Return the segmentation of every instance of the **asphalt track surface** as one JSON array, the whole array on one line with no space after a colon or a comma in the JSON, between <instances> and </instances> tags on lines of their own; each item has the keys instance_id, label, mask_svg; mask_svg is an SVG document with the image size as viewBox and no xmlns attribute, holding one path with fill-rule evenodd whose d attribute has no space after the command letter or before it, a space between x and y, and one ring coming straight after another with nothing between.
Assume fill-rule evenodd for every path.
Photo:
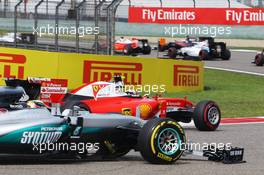
<instances>
[{"instance_id":1,"label":"asphalt track surface","mask_svg":"<svg viewBox=\"0 0 264 175\"><path fill-rule=\"evenodd\" d=\"M231 59L228 61L224 61L220 59L216 59L211 61L205 61L205 65L206 67L210 67L224 69L229 69L237 71L243 71L247 72L252 73L264 74L264 67L258 67L253 64L251 64L255 57L257 53L257 51L249 51L237 50L231 52ZM154 49L150 55L140 55L137 57L143 57L152 58L163 57L163 55L167 53L166 52L160 53L156 52L158 51ZM74 43L73 42L65 41L60 41L60 44L66 46L70 46L75 47ZM54 44L52 39L41 39L40 43L47 44ZM86 46L92 47L92 45L88 43L80 42L80 47L88 47ZM151 46L154 48L155 44Z\"/></svg>"},{"instance_id":2,"label":"asphalt track surface","mask_svg":"<svg viewBox=\"0 0 264 175\"><path fill-rule=\"evenodd\" d=\"M146 162L142 159L139 153L131 151L128 155L113 161L85 161L59 160L46 161L11 158L0 158L0 174L11 175L31 175L40 174L69 175L75 174L108 175L143 175L141 174L150 175L170 175L177 174L200 175L212 174L219 175L263 175L264 167L263 165L264 161L264 134L264 126L263 122L258 124L253 124L233 125L221 126L219 130L214 132L200 132L192 127L186 128L186 132L188 136L188 139L195 143L232 143L234 146L245 147L245 155L244 157L247 163L237 164L224 164L217 162L211 162L199 157L193 156L189 156L183 157L174 164L170 165L153 165Z\"/></svg>"},{"instance_id":3,"label":"asphalt track surface","mask_svg":"<svg viewBox=\"0 0 264 175\"><path fill-rule=\"evenodd\" d=\"M224 69L229 69L237 71L243 71L247 72L254 73L264 74L264 67L258 67L254 64L252 64L252 62L254 59L257 53L256 51L246 51L238 50L236 51L232 51L231 53L232 55L230 60L228 61L224 61L220 59L216 59L208 61L204 61L206 67L210 67ZM163 52L165 53L157 53L157 51L153 50L155 51L152 51L151 55L139 55L139 57L156 58L157 56L159 57L163 57L163 55L167 53Z\"/></svg>"},{"instance_id":4,"label":"asphalt track surface","mask_svg":"<svg viewBox=\"0 0 264 175\"><path fill-rule=\"evenodd\" d=\"M241 71L251 72L256 73L264 74L264 67L259 67L254 64L251 64L255 57L257 53L258 52L254 52L236 51L232 51L232 56L230 60L228 61L217 60L213 61L207 61L205 62L205 66L210 67L214 67L227 69L231 69Z\"/></svg>"}]
</instances>

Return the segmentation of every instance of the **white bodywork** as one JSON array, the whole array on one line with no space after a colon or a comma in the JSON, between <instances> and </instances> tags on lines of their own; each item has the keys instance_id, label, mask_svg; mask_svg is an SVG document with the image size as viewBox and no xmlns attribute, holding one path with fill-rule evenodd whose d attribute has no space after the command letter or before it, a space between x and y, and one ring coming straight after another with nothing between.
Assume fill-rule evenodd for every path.
<instances>
[{"instance_id":1,"label":"white bodywork","mask_svg":"<svg viewBox=\"0 0 264 175\"><path fill-rule=\"evenodd\" d=\"M76 95L92 97L96 98L111 97L118 97L127 96L130 94L134 93L136 92L130 92L129 94L126 92L124 87L125 87L123 83L121 82L113 83L115 82L105 82L99 81L101 82L95 82L84 86L74 93Z\"/></svg>"},{"instance_id":2,"label":"white bodywork","mask_svg":"<svg viewBox=\"0 0 264 175\"><path fill-rule=\"evenodd\" d=\"M183 55L185 55L193 57L199 57L200 52L201 50L205 50L209 52L210 50L209 51L209 46L208 41L204 41L202 42L198 42L193 45L195 46L185 47L181 48L179 52Z\"/></svg>"},{"instance_id":3,"label":"white bodywork","mask_svg":"<svg viewBox=\"0 0 264 175\"><path fill-rule=\"evenodd\" d=\"M1 37L0 38L0 42L10 42L10 43L14 42L14 33L7 33L7 34ZM18 35L17 38L19 41L21 39Z\"/></svg>"},{"instance_id":4,"label":"white bodywork","mask_svg":"<svg viewBox=\"0 0 264 175\"><path fill-rule=\"evenodd\" d=\"M130 40L125 38L121 38L117 40L116 43L119 44L130 44L133 42Z\"/></svg>"}]
</instances>

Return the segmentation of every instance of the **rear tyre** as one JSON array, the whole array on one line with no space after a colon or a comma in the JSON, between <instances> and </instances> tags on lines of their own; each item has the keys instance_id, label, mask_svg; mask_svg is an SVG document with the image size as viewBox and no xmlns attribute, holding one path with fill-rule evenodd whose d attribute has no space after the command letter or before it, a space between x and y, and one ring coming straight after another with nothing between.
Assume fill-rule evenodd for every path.
<instances>
[{"instance_id":1,"label":"rear tyre","mask_svg":"<svg viewBox=\"0 0 264 175\"><path fill-rule=\"evenodd\" d=\"M262 54L257 54L255 58L255 64L258 66L263 66L264 64L264 55Z\"/></svg>"},{"instance_id":2,"label":"rear tyre","mask_svg":"<svg viewBox=\"0 0 264 175\"><path fill-rule=\"evenodd\" d=\"M169 119L161 119L157 118L151 120L146 123L140 132L138 139L138 144L140 152L143 158L147 161L154 164L170 164L174 162L180 158L183 152L182 145L184 145L186 141L184 130L182 128L175 120Z\"/></svg>"},{"instance_id":3,"label":"rear tyre","mask_svg":"<svg viewBox=\"0 0 264 175\"><path fill-rule=\"evenodd\" d=\"M151 48L148 44L148 46L143 47L143 49L142 53L145 55L149 55L151 52Z\"/></svg>"},{"instance_id":4,"label":"rear tyre","mask_svg":"<svg viewBox=\"0 0 264 175\"><path fill-rule=\"evenodd\" d=\"M201 60L208 60L209 59L209 55L208 51L204 50L201 50L199 54L200 61Z\"/></svg>"},{"instance_id":5,"label":"rear tyre","mask_svg":"<svg viewBox=\"0 0 264 175\"><path fill-rule=\"evenodd\" d=\"M123 51L124 55L132 55L133 51L133 47L132 49L131 45L127 45L125 46Z\"/></svg>"},{"instance_id":6,"label":"rear tyre","mask_svg":"<svg viewBox=\"0 0 264 175\"><path fill-rule=\"evenodd\" d=\"M222 59L225 60L230 60L231 56L231 53L229 49L227 49L223 52Z\"/></svg>"},{"instance_id":7,"label":"rear tyre","mask_svg":"<svg viewBox=\"0 0 264 175\"><path fill-rule=\"evenodd\" d=\"M177 56L177 49L173 47L172 47L168 49L168 54L169 58L175 59Z\"/></svg>"},{"instance_id":8,"label":"rear tyre","mask_svg":"<svg viewBox=\"0 0 264 175\"><path fill-rule=\"evenodd\" d=\"M201 101L196 105L193 116L194 123L197 129L201 131L213 131L217 129L220 123L221 119L221 113L220 109L216 103L212 101Z\"/></svg>"},{"instance_id":9,"label":"rear tyre","mask_svg":"<svg viewBox=\"0 0 264 175\"><path fill-rule=\"evenodd\" d=\"M164 52L166 49L166 47L161 45L158 46L158 51L160 52Z\"/></svg>"}]
</instances>

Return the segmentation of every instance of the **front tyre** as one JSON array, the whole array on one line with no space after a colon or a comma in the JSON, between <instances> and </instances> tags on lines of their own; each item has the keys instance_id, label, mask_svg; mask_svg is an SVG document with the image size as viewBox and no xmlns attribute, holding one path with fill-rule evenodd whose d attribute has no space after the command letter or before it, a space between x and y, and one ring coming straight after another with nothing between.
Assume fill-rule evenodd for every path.
<instances>
[{"instance_id":1,"label":"front tyre","mask_svg":"<svg viewBox=\"0 0 264 175\"><path fill-rule=\"evenodd\" d=\"M201 50L199 54L200 61L201 60L208 60L209 58L209 52L206 50Z\"/></svg>"},{"instance_id":2,"label":"front tyre","mask_svg":"<svg viewBox=\"0 0 264 175\"><path fill-rule=\"evenodd\" d=\"M216 103L212 101L201 101L196 105L193 116L194 123L197 129L201 131L213 131L217 129L220 123L221 119L221 113L220 109Z\"/></svg>"},{"instance_id":3,"label":"front tyre","mask_svg":"<svg viewBox=\"0 0 264 175\"><path fill-rule=\"evenodd\" d=\"M138 139L138 144L140 152L143 158L147 161L154 164L170 164L174 162L180 158L183 152L182 145L184 145L186 141L185 134L183 128L175 121L171 119L161 119L157 118L151 120L146 123L140 132Z\"/></svg>"},{"instance_id":4,"label":"front tyre","mask_svg":"<svg viewBox=\"0 0 264 175\"><path fill-rule=\"evenodd\" d=\"M226 49L223 53L222 55L222 59L225 60L230 60L231 56L231 53L229 49Z\"/></svg>"},{"instance_id":5,"label":"front tyre","mask_svg":"<svg viewBox=\"0 0 264 175\"><path fill-rule=\"evenodd\" d=\"M168 54L169 58L174 59L177 57L177 49L174 47L172 47L168 49Z\"/></svg>"},{"instance_id":6,"label":"front tyre","mask_svg":"<svg viewBox=\"0 0 264 175\"><path fill-rule=\"evenodd\" d=\"M133 53L133 49L131 45L127 45L124 47L123 54L129 56L127 55L132 55Z\"/></svg>"},{"instance_id":7,"label":"front tyre","mask_svg":"<svg viewBox=\"0 0 264 175\"><path fill-rule=\"evenodd\" d=\"M262 54L257 54L255 58L255 62L256 66L263 66L264 64L264 55Z\"/></svg>"},{"instance_id":8,"label":"front tyre","mask_svg":"<svg viewBox=\"0 0 264 175\"><path fill-rule=\"evenodd\" d=\"M141 52L145 55L147 55L151 54L151 48L148 44L147 46L143 47L143 51Z\"/></svg>"}]
</instances>

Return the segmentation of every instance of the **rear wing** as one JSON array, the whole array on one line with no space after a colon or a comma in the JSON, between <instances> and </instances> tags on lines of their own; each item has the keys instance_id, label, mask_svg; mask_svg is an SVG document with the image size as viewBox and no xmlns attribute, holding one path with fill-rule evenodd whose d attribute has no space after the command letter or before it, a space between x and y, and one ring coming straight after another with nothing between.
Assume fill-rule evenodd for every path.
<instances>
[{"instance_id":1,"label":"rear wing","mask_svg":"<svg viewBox=\"0 0 264 175\"><path fill-rule=\"evenodd\" d=\"M22 87L27 95L29 96L29 100L35 100L39 98L41 87L41 83L39 82L35 82L28 80L22 80L18 79L8 78L9 79L5 79L5 82L7 86L12 87Z\"/></svg>"},{"instance_id":2,"label":"rear wing","mask_svg":"<svg viewBox=\"0 0 264 175\"><path fill-rule=\"evenodd\" d=\"M64 79L60 79L40 78L34 78L30 77L29 79L23 80L11 78L5 79L6 85L10 87L22 87L29 98L28 100L40 100L44 102L45 104L49 105L52 101L53 96L60 96L66 94L68 90L67 86L68 84L68 80Z\"/></svg>"}]
</instances>

